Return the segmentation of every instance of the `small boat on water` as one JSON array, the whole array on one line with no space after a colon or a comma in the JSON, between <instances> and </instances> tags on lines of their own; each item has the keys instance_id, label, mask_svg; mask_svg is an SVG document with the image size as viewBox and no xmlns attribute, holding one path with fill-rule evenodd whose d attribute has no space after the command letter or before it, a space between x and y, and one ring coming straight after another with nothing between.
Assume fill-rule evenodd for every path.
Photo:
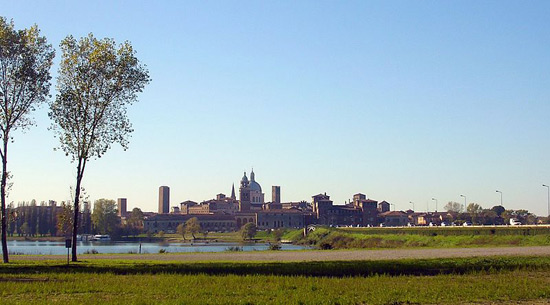
<instances>
[{"instance_id":1,"label":"small boat on water","mask_svg":"<svg viewBox=\"0 0 550 305\"><path fill-rule=\"evenodd\" d=\"M95 241L111 241L111 237L108 235L94 235L94 237L90 240Z\"/></svg>"}]
</instances>

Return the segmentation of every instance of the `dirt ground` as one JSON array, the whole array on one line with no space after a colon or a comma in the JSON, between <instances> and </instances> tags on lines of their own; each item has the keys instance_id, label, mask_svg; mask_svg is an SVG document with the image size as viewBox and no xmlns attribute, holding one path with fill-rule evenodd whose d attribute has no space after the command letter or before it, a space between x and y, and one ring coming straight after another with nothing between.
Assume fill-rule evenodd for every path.
<instances>
[{"instance_id":1,"label":"dirt ground","mask_svg":"<svg viewBox=\"0 0 550 305\"><path fill-rule=\"evenodd\" d=\"M240 252L194 253L136 254L113 254L79 255L78 260L105 259L142 260L165 261L269 261L277 262L282 261L323 261L346 260L379 260L441 258L497 256L550 256L550 246L538 246L536 247L503 247L481 248L456 248L434 249L394 249L372 250L317 250L295 251L262 251ZM66 256L60 255L10 255L10 261L27 260L66 260Z\"/></svg>"}]
</instances>

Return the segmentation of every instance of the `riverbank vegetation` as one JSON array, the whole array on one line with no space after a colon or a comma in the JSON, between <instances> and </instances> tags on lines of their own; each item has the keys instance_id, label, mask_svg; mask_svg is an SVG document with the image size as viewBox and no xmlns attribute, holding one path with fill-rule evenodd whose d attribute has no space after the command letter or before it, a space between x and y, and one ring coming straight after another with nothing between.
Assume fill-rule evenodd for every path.
<instances>
[{"instance_id":1,"label":"riverbank vegetation","mask_svg":"<svg viewBox=\"0 0 550 305\"><path fill-rule=\"evenodd\" d=\"M72 264L68 267L58 262L17 262L0 267L0 294L4 303L42 304L47 303L91 304L104 303L145 304L149 303L188 304L314 304L434 304L540 302L550 299L550 278L546 277L550 269L550 257L494 257L484 258L378 261L289 262L285 263L234 262L216 263L147 262L91 260Z\"/></svg>"},{"instance_id":2,"label":"riverbank vegetation","mask_svg":"<svg viewBox=\"0 0 550 305\"><path fill-rule=\"evenodd\" d=\"M246 242L270 243L274 244L280 241L310 246L320 249L363 249L394 248L438 248L500 246L541 246L550 245L550 227L544 226L489 226L485 227L428 227L384 228L339 228L317 227L314 231L310 231L307 237L303 237L303 229L284 229L269 231L257 231L254 237ZM134 236L120 237L120 241L130 242L205 243L214 243L218 242L231 243L239 243L243 242L242 232L210 232L206 234L198 234L195 240L188 238L184 240L180 234L142 234ZM24 240L53 241L63 241L64 237L18 237L14 236L9 239Z\"/></svg>"},{"instance_id":3,"label":"riverbank vegetation","mask_svg":"<svg viewBox=\"0 0 550 305\"><path fill-rule=\"evenodd\" d=\"M320 249L352 249L397 248L420 248L424 247L441 248L465 247L500 246L545 246L550 245L550 227L483 227L461 228L327 228L319 227L312 231L305 237L295 232L289 232L289 236L295 243L313 246Z\"/></svg>"}]
</instances>

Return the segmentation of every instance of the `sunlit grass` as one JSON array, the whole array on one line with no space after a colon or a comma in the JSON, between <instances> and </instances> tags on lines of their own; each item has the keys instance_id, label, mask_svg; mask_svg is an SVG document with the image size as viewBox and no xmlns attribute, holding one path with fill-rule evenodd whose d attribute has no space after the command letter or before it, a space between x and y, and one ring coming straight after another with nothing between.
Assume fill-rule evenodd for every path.
<instances>
[{"instance_id":1,"label":"sunlit grass","mask_svg":"<svg viewBox=\"0 0 550 305\"><path fill-rule=\"evenodd\" d=\"M277 274L263 274L247 273L240 275L229 273L208 274L200 271L196 274L177 272L149 272L124 274L100 271L78 272L56 268L54 262L40 263L17 263L9 273L5 267L0 275L0 296L3 304L94 304L103 303L126 304L334 304L446 304L502 302L538 300L550 298L549 258L507 258L513 268L504 270L497 267L504 261L494 260L467 259L459 260L458 265L484 265L484 271L471 270L463 274L454 273L431 276L423 275L419 276L411 275L393 276L382 274L367 276L309 276L305 275L289 276ZM95 262L78 263L86 266L108 268L115 270L149 267L150 271L161 265L168 266L174 263L137 263L129 261ZM41 266L54 267L51 271L28 273L17 273L24 266ZM440 264L435 260L421 260L420 268L441 267L452 260ZM241 265L252 270L252 265L263 266L267 264L245 263ZM212 266L207 263L198 265L206 272ZM322 264L307 266L314 269L328 267ZM290 269L295 267L300 263L286 263ZM332 262L337 268L341 263Z\"/></svg>"},{"instance_id":2,"label":"sunlit grass","mask_svg":"<svg viewBox=\"0 0 550 305\"><path fill-rule=\"evenodd\" d=\"M295 242L312 245L325 249L355 249L400 248L442 248L500 246L550 246L550 233L544 228L537 228L533 229L523 228L519 229L511 227L496 228L489 227L485 228L456 228L389 228L385 231L378 228L318 228L304 238L296 237Z\"/></svg>"}]
</instances>

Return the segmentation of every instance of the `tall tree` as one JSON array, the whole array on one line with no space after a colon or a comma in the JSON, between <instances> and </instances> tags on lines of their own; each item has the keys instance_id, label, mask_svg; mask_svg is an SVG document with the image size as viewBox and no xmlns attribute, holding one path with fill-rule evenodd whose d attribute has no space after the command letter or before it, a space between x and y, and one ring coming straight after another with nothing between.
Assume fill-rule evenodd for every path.
<instances>
[{"instance_id":1,"label":"tall tree","mask_svg":"<svg viewBox=\"0 0 550 305\"><path fill-rule=\"evenodd\" d=\"M184 241L186 240L185 237L186 229L186 225L184 223L180 223L177 227L176 232L177 233L181 235Z\"/></svg>"},{"instance_id":2,"label":"tall tree","mask_svg":"<svg viewBox=\"0 0 550 305\"><path fill-rule=\"evenodd\" d=\"M100 199L94 202L93 211L91 216L95 229L98 234L108 234L113 235L116 231L118 226L119 220L117 214L117 205L114 200Z\"/></svg>"},{"instance_id":3,"label":"tall tree","mask_svg":"<svg viewBox=\"0 0 550 305\"><path fill-rule=\"evenodd\" d=\"M201 229L200 224L200 223L197 217L193 217L186 221L185 226L185 232L187 232L191 234L193 238L194 241L196 238L195 234L199 233Z\"/></svg>"},{"instance_id":4,"label":"tall tree","mask_svg":"<svg viewBox=\"0 0 550 305\"><path fill-rule=\"evenodd\" d=\"M448 212L457 212L457 213L462 211L463 207L463 205L457 202L449 201L444 207L444 209Z\"/></svg>"},{"instance_id":5,"label":"tall tree","mask_svg":"<svg viewBox=\"0 0 550 305\"><path fill-rule=\"evenodd\" d=\"M473 203L469 203L466 209L466 210L469 214L472 220L473 225L474 224L478 224L479 220L479 215L482 211L483 209L479 204Z\"/></svg>"},{"instance_id":6,"label":"tall tree","mask_svg":"<svg viewBox=\"0 0 550 305\"><path fill-rule=\"evenodd\" d=\"M25 129L34 124L29 114L48 97L51 77L49 72L54 56L54 52L44 36L40 36L39 28L35 25L27 29L15 30L13 21L8 22L4 17L0 17L0 135L2 142L0 149L0 155L2 163L2 170L0 186L1 216L1 235L3 258L4 263L9 262L7 243L6 187L9 176L7 167L8 157L8 144L13 138L12 132L18 129Z\"/></svg>"},{"instance_id":7,"label":"tall tree","mask_svg":"<svg viewBox=\"0 0 550 305\"><path fill-rule=\"evenodd\" d=\"M114 40L106 38L99 40L90 34L78 40L69 35L60 44L62 55L57 82L58 93L55 100L50 105L49 115L53 122L53 128L60 140L60 147L66 155L71 157L76 164L76 184L74 202L74 222L72 256L72 261L77 261L77 247L76 238L78 226L79 208L79 203L82 181L87 163L91 158L98 158L105 154L113 143L118 143L126 150L129 134L133 131L127 116L127 106L137 101L137 95L150 80L148 72L135 56L135 52L129 42L125 42L117 46Z\"/></svg>"},{"instance_id":8,"label":"tall tree","mask_svg":"<svg viewBox=\"0 0 550 305\"><path fill-rule=\"evenodd\" d=\"M130 214L129 218L127 218L126 223L128 230L128 234L136 235L140 233L143 227L143 223L144 217L143 213L140 208L135 207Z\"/></svg>"},{"instance_id":9,"label":"tall tree","mask_svg":"<svg viewBox=\"0 0 550 305\"><path fill-rule=\"evenodd\" d=\"M249 240L254 238L256 234L257 230L257 226L254 223L250 222L246 224L241 228L241 235L244 241L245 240Z\"/></svg>"}]
</instances>

